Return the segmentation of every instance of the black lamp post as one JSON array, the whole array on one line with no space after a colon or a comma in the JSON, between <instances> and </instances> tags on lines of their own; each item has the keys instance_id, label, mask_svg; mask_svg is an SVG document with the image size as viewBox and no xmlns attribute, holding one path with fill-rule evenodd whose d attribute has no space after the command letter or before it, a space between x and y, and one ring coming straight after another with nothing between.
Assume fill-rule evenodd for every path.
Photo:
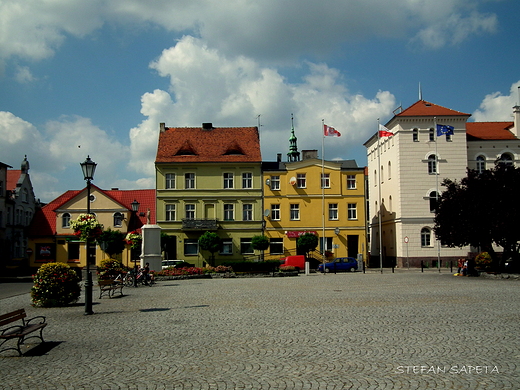
<instances>
[{"instance_id":1,"label":"black lamp post","mask_svg":"<svg viewBox=\"0 0 520 390\"><path fill-rule=\"evenodd\" d=\"M89 239L87 236L86 241L86 271L85 294L85 315L93 315L92 304L92 289L93 285L92 280L92 276L89 265L90 261L89 256ZM91 214L90 209L90 195L91 181L93 180L94 174L97 164L91 160L88 155L87 158L83 163L80 163L83 172L84 178L87 183L87 214Z\"/></svg>"},{"instance_id":2,"label":"black lamp post","mask_svg":"<svg viewBox=\"0 0 520 390\"><path fill-rule=\"evenodd\" d=\"M131 206L133 214L132 216L135 218L137 218L137 213L139 209L140 204L137 200L133 199L135 200L131 203ZM137 276L138 270L137 263L134 259L134 287L137 287Z\"/></svg>"}]
</instances>

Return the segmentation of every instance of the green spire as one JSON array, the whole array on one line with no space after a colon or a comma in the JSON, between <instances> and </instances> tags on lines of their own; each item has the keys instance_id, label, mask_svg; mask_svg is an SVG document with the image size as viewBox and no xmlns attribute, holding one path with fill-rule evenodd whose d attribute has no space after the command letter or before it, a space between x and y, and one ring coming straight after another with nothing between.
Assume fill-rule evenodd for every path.
<instances>
[{"instance_id":1,"label":"green spire","mask_svg":"<svg viewBox=\"0 0 520 390\"><path fill-rule=\"evenodd\" d=\"M294 129L294 121L293 114L291 114L291 135L289 139L290 146L289 146L288 161L291 162L300 161L300 153L298 152L297 143L297 137L295 136Z\"/></svg>"}]
</instances>

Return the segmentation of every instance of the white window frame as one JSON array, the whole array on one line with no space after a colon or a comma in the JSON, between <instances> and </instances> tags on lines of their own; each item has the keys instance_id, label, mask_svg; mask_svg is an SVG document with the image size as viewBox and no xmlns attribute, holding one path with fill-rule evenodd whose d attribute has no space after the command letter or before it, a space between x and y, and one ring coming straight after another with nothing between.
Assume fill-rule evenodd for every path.
<instances>
[{"instance_id":1,"label":"white window frame","mask_svg":"<svg viewBox=\"0 0 520 390\"><path fill-rule=\"evenodd\" d=\"M304 173L301 173L297 174L297 188L302 188L302 189L306 188L306 174Z\"/></svg>"},{"instance_id":2,"label":"white window frame","mask_svg":"<svg viewBox=\"0 0 520 390\"><path fill-rule=\"evenodd\" d=\"M234 174L231 172L227 172L223 173L223 188L226 189L233 189L234 187Z\"/></svg>"},{"instance_id":3,"label":"white window frame","mask_svg":"<svg viewBox=\"0 0 520 390\"><path fill-rule=\"evenodd\" d=\"M347 175L347 189L349 190L353 190L357 189L357 186L356 175Z\"/></svg>"},{"instance_id":4,"label":"white window frame","mask_svg":"<svg viewBox=\"0 0 520 390\"><path fill-rule=\"evenodd\" d=\"M71 217L70 213L67 212L62 214L62 228L70 228L70 225Z\"/></svg>"},{"instance_id":5,"label":"white window frame","mask_svg":"<svg viewBox=\"0 0 520 390\"><path fill-rule=\"evenodd\" d=\"M348 220L357 220L357 203L348 203L347 206L347 214Z\"/></svg>"},{"instance_id":6,"label":"white window frame","mask_svg":"<svg viewBox=\"0 0 520 390\"><path fill-rule=\"evenodd\" d=\"M166 204L165 207L165 220L168 221L175 221L176 219L176 205L174 204Z\"/></svg>"},{"instance_id":7,"label":"white window frame","mask_svg":"<svg viewBox=\"0 0 520 390\"><path fill-rule=\"evenodd\" d=\"M222 245L219 254L224 255L232 255L233 253L233 242L231 238L225 238L223 239L222 240Z\"/></svg>"},{"instance_id":8,"label":"white window frame","mask_svg":"<svg viewBox=\"0 0 520 390\"><path fill-rule=\"evenodd\" d=\"M191 172L189 172L184 174L185 182L185 189L194 189L196 188L195 179L196 178L195 173Z\"/></svg>"},{"instance_id":9,"label":"white window frame","mask_svg":"<svg viewBox=\"0 0 520 390\"><path fill-rule=\"evenodd\" d=\"M300 209L299 204L290 204L290 220L293 221L299 221L300 219Z\"/></svg>"},{"instance_id":10,"label":"white window frame","mask_svg":"<svg viewBox=\"0 0 520 390\"><path fill-rule=\"evenodd\" d=\"M165 175L165 189L175 189L176 181L176 174L174 173L168 173L166 174Z\"/></svg>"},{"instance_id":11,"label":"white window frame","mask_svg":"<svg viewBox=\"0 0 520 390\"><path fill-rule=\"evenodd\" d=\"M253 204L249 203L244 203L243 206L243 221L252 221L253 219Z\"/></svg>"},{"instance_id":12,"label":"white window frame","mask_svg":"<svg viewBox=\"0 0 520 390\"><path fill-rule=\"evenodd\" d=\"M280 204L271 204L271 220L278 221L280 221Z\"/></svg>"},{"instance_id":13,"label":"white window frame","mask_svg":"<svg viewBox=\"0 0 520 390\"><path fill-rule=\"evenodd\" d=\"M196 209L195 204L191 204L191 203L189 204L185 204L185 219L190 220L194 220L196 215Z\"/></svg>"},{"instance_id":14,"label":"white window frame","mask_svg":"<svg viewBox=\"0 0 520 390\"><path fill-rule=\"evenodd\" d=\"M234 221L234 204L230 203L225 203L223 206L223 211L224 221Z\"/></svg>"},{"instance_id":15,"label":"white window frame","mask_svg":"<svg viewBox=\"0 0 520 390\"><path fill-rule=\"evenodd\" d=\"M338 205L337 203L329 203L328 206L328 210L329 220L334 221L339 220Z\"/></svg>"},{"instance_id":16,"label":"white window frame","mask_svg":"<svg viewBox=\"0 0 520 390\"><path fill-rule=\"evenodd\" d=\"M421 247L432 247L432 242L431 231L429 228L425 227L424 226L421 230Z\"/></svg>"},{"instance_id":17,"label":"white window frame","mask_svg":"<svg viewBox=\"0 0 520 390\"><path fill-rule=\"evenodd\" d=\"M242 188L245 189L252 189L253 187L253 174L250 172L246 172L242 173Z\"/></svg>"},{"instance_id":18,"label":"white window frame","mask_svg":"<svg viewBox=\"0 0 520 390\"><path fill-rule=\"evenodd\" d=\"M323 173L325 174L320 174L321 176L321 188L330 188L330 173Z\"/></svg>"},{"instance_id":19,"label":"white window frame","mask_svg":"<svg viewBox=\"0 0 520 390\"><path fill-rule=\"evenodd\" d=\"M280 176L278 175L273 175L275 176L271 176L271 190L276 190L276 191L280 190Z\"/></svg>"},{"instance_id":20,"label":"white window frame","mask_svg":"<svg viewBox=\"0 0 520 390\"><path fill-rule=\"evenodd\" d=\"M123 221L124 217L122 213L120 212L115 212L113 215L113 226L116 227L122 227L123 225Z\"/></svg>"}]
</instances>

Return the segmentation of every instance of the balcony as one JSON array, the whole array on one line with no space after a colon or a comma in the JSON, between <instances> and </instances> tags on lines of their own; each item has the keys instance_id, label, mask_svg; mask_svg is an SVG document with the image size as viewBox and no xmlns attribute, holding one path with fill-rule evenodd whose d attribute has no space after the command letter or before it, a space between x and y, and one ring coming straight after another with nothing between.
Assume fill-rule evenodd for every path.
<instances>
[{"instance_id":1,"label":"balcony","mask_svg":"<svg viewBox=\"0 0 520 390\"><path fill-rule=\"evenodd\" d=\"M185 230L217 230L218 226L217 225L217 220L215 219L182 219L182 229Z\"/></svg>"}]
</instances>

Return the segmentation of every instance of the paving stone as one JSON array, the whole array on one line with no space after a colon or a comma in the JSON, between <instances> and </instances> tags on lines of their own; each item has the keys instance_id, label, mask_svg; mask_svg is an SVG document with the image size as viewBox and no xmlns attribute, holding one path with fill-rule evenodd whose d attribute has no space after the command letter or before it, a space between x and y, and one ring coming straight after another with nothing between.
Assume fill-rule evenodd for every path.
<instances>
[{"instance_id":1,"label":"paving stone","mask_svg":"<svg viewBox=\"0 0 520 390\"><path fill-rule=\"evenodd\" d=\"M0 358L0 365L4 373L0 389L180 389L184 390L241 389L410 389L425 388L448 389L520 389L520 342L517 336L520 318L519 279L454 277L446 271L396 270L395 274L386 270L383 274L376 272L300 276L288 278L234 278L161 281L153 287L125 288L123 298L100 299L94 294L93 316L84 316L82 302L77 306L44 309L31 307L29 293L0 300L1 313L24 307L30 316L45 315L49 324L44 332L45 339L55 347L43 353L17 357L5 351Z\"/></svg>"}]
</instances>

